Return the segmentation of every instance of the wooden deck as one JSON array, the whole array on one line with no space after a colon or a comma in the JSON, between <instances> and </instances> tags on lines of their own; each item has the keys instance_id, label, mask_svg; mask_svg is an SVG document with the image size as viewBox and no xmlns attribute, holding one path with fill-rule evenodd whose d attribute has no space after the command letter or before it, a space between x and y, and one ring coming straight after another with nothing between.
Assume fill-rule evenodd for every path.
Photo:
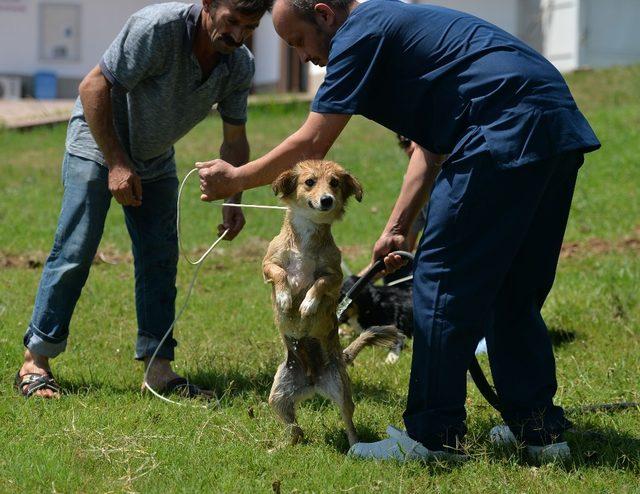
<instances>
[{"instance_id":1,"label":"wooden deck","mask_svg":"<svg viewBox=\"0 0 640 494\"><path fill-rule=\"evenodd\" d=\"M65 122L69 119L75 100L38 100L34 99L6 100L0 99L0 128L19 129L25 129L50 124ZM289 103L299 101L311 101L312 96L304 93L296 94L259 94L249 96L249 106L279 103Z\"/></svg>"},{"instance_id":2,"label":"wooden deck","mask_svg":"<svg viewBox=\"0 0 640 494\"><path fill-rule=\"evenodd\" d=\"M74 100L45 100L23 99L21 100L0 100L0 127L16 129L27 128L43 125L63 122L68 120L74 104Z\"/></svg>"}]
</instances>

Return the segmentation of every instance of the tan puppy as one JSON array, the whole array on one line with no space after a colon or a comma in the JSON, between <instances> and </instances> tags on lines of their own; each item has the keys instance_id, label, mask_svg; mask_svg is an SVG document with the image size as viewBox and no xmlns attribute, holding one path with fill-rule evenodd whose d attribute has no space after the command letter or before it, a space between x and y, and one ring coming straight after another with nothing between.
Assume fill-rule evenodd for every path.
<instances>
[{"instance_id":1,"label":"tan puppy","mask_svg":"<svg viewBox=\"0 0 640 494\"><path fill-rule=\"evenodd\" d=\"M394 327L371 328L363 333L343 351L339 343L336 310L342 281L341 254L331 234L331 224L342 217L347 199L353 195L359 202L362 198L362 189L358 181L337 164L329 161L304 161L279 176L273 184L273 190L289 206L281 231L271 242L263 262L264 279L273 285L272 296L275 320L285 345L286 359L279 367L275 376L269 399L269 403L279 417L290 429L294 445L304 436L295 419L295 404L317 392L334 401L340 408L347 430L348 440L351 445L358 441L352 418L354 409L349 378L345 368L366 345L392 346L397 340L397 331Z\"/></svg>"}]
</instances>

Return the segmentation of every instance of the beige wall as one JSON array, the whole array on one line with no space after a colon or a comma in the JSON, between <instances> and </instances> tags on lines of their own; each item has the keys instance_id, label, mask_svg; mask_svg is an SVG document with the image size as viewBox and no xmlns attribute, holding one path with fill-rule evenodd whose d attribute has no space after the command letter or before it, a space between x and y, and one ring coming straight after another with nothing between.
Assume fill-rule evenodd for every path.
<instances>
[{"instance_id":1,"label":"beige wall","mask_svg":"<svg viewBox=\"0 0 640 494\"><path fill-rule=\"evenodd\" d=\"M80 5L81 12L79 37L81 49L77 61L62 61L42 60L40 56L40 21L39 4L47 4L63 3L58 0L53 1L41 0L13 0L14 10L2 10L3 2L0 0L0 72L28 76L40 70L52 70L62 78L80 78L98 63L103 53L130 15L137 10L153 2L146 0L103 0L83 1L65 0L64 4L73 4Z\"/></svg>"},{"instance_id":2,"label":"beige wall","mask_svg":"<svg viewBox=\"0 0 640 494\"><path fill-rule=\"evenodd\" d=\"M104 52L132 13L148 5L155 3L162 3L162 0L0 0L0 75L16 75L24 77L24 88L27 95L31 93L31 78L35 72L44 70L56 72L58 79L58 97L75 97L77 93L77 84L100 60ZM42 4L80 5L80 49L78 59L73 61L55 60L43 60L40 54L41 27L40 8ZM265 16L254 36L253 50L256 57L256 86L264 88L274 88L279 80L280 70L280 57L279 40L275 33L270 16Z\"/></svg>"}]
</instances>

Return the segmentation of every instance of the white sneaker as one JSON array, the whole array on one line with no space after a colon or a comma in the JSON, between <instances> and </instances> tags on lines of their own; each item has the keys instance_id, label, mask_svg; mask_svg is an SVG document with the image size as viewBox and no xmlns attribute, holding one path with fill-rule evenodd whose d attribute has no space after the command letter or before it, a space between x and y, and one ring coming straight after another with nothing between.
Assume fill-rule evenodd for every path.
<instances>
[{"instance_id":1,"label":"white sneaker","mask_svg":"<svg viewBox=\"0 0 640 494\"><path fill-rule=\"evenodd\" d=\"M425 446L409 437L406 432L396 428L391 425L387 427L387 432L390 437L380 441L372 443L356 443L349 449L348 456L371 459L382 460L387 460L394 459L399 461L418 460L452 460L459 461L466 458L465 456L451 453L439 450L435 451L428 450Z\"/></svg>"},{"instance_id":2,"label":"white sneaker","mask_svg":"<svg viewBox=\"0 0 640 494\"><path fill-rule=\"evenodd\" d=\"M562 461L570 458L571 452L567 442L562 442L554 443L544 446L526 445L525 449L531 458L541 463L550 463L556 461ZM519 442L515 436L507 425L500 425L492 428L490 432L490 441L499 446L518 446Z\"/></svg>"}]
</instances>

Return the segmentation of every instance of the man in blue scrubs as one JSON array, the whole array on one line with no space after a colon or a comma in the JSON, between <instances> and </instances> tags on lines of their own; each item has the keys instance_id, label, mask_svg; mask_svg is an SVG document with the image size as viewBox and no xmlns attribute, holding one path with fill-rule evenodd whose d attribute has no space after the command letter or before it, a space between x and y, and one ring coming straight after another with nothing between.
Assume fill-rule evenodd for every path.
<instances>
[{"instance_id":1,"label":"man in blue scrubs","mask_svg":"<svg viewBox=\"0 0 640 494\"><path fill-rule=\"evenodd\" d=\"M352 115L361 114L416 142L399 197L386 227L373 249L373 258L384 257L389 271L401 266L402 260L388 253L403 248L411 224L431 191L426 228L416 256L414 279L415 337L408 400L404 418L407 433L390 427L390 438L373 444L355 444L349 453L360 457L409 459L449 456L459 451L465 431L466 372L478 341L486 335L492 373L507 425L492 431L492 437L502 442L523 441L532 455L553 459L570 454L562 433L571 425L553 399L557 386L552 348L540 310L552 286L577 174L584 154L601 146L558 71L538 53L503 30L468 14L429 5L406 4L395 0L370 0L365 3L345 0L276 0L272 16L277 33L305 60L326 67L326 76L303 126L268 154L238 169L220 160L199 164L203 200L213 200L270 182L280 173L304 158L323 158ZM448 155L439 174L437 165L443 155Z\"/></svg>"}]
</instances>

